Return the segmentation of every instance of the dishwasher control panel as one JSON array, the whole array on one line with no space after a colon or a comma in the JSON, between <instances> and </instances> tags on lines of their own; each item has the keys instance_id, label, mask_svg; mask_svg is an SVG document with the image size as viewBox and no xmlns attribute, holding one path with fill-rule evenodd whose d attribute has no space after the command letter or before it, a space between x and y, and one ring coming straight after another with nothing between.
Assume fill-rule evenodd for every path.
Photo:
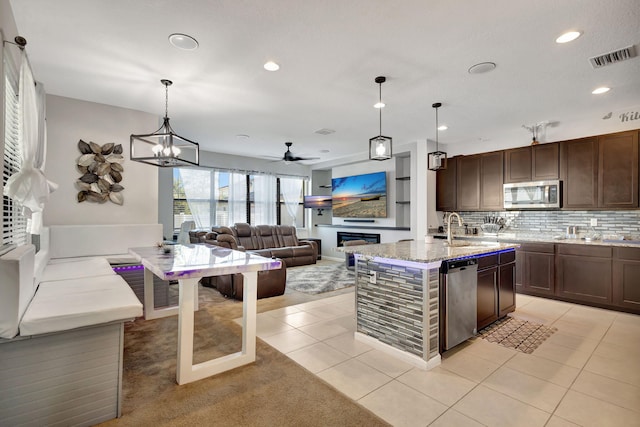
<instances>
[{"instance_id":1,"label":"dishwasher control panel","mask_svg":"<svg viewBox=\"0 0 640 427\"><path fill-rule=\"evenodd\" d=\"M468 259L463 259L443 261L440 268L440 273L446 274L449 270L462 268L477 265L478 263L477 258L470 258Z\"/></svg>"}]
</instances>

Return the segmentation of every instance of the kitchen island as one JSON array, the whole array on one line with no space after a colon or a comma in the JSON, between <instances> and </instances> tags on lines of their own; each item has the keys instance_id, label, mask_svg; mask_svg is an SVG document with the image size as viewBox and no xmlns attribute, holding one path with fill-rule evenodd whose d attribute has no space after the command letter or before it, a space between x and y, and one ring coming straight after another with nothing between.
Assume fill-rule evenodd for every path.
<instances>
[{"instance_id":1,"label":"kitchen island","mask_svg":"<svg viewBox=\"0 0 640 427\"><path fill-rule=\"evenodd\" d=\"M430 244L413 241L341 247L336 250L354 254L356 271L356 329L355 338L421 369L430 369L440 364L440 267L442 261L478 257L489 254L515 250L518 244L490 242L455 242L451 247L439 241Z\"/></svg>"}]
</instances>

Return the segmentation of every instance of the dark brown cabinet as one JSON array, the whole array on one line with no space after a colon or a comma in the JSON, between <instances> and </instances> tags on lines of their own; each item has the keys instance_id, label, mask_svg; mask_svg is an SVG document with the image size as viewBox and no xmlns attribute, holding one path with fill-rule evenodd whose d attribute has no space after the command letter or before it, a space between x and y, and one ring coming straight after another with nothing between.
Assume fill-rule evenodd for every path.
<instances>
[{"instance_id":1,"label":"dark brown cabinet","mask_svg":"<svg viewBox=\"0 0 640 427\"><path fill-rule=\"evenodd\" d=\"M555 245L546 243L523 243L520 248L516 251L516 289L520 292L528 294L544 296L553 295L555 290Z\"/></svg>"},{"instance_id":2,"label":"dark brown cabinet","mask_svg":"<svg viewBox=\"0 0 640 427\"><path fill-rule=\"evenodd\" d=\"M598 207L605 208L638 208L638 131L611 134L599 137L598 188Z\"/></svg>"},{"instance_id":3,"label":"dark brown cabinet","mask_svg":"<svg viewBox=\"0 0 640 427\"><path fill-rule=\"evenodd\" d=\"M480 210L501 210L504 208L503 201L503 151L497 151L480 155Z\"/></svg>"},{"instance_id":4,"label":"dark brown cabinet","mask_svg":"<svg viewBox=\"0 0 640 427\"><path fill-rule=\"evenodd\" d=\"M477 329L479 330L487 326L502 317L515 310L515 289L514 285L515 271L515 251L509 251L496 254L491 254L478 258L477 289Z\"/></svg>"},{"instance_id":5,"label":"dark brown cabinet","mask_svg":"<svg viewBox=\"0 0 640 427\"><path fill-rule=\"evenodd\" d=\"M638 208L638 131L630 131L576 140L565 141L561 142L561 174L563 181L563 207L571 209L607 208L605 209Z\"/></svg>"},{"instance_id":6,"label":"dark brown cabinet","mask_svg":"<svg viewBox=\"0 0 640 427\"><path fill-rule=\"evenodd\" d=\"M453 211L457 210L457 157L447 159L447 168L436 171L436 210L441 211Z\"/></svg>"},{"instance_id":7,"label":"dark brown cabinet","mask_svg":"<svg viewBox=\"0 0 640 427\"><path fill-rule=\"evenodd\" d=\"M457 209L463 211L475 211L480 209L480 170L481 168L480 155L474 155L459 157L457 163Z\"/></svg>"},{"instance_id":8,"label":"dark brown cabinet","mask_svg":"<svg viewBox=\"0 0 640 427\"><path fill-rule=\"evenodd\" d=\"M457 210L466 211L489 210L503 210L503 192L502 188L503 182L503 152L499 151L469 156L462 156L457 159L457 195L456 204Z\"/></svg>"},{"instance_id":9,"label":"dark brown cabinet","mask_svg":"<svg viewBox=\"0 0 640 427\"><path fill-rule=\"evenodd\" d=\"M591 138L566 141L561 142L561 174L563 181L563 208L592 208L597 206L598 197L597 193L598 179L598 140L596 136Z\"/></svg>"},{"instance_id":10,"label":"dark brown cabinet","mask_svg":"<svg viewBox=\"0 0 640 427\"><path fill-rule=\"evenodd\" d=\"M516 307L515 277L516 273L515 250L508 252L499 253L498 289L498 312L500 319L509 313L514 311Z\"/></svg>"},{"instance_id":11,"label":"dark brown cabinet","mask_svg":"<svg viewBox=\"0 0 640 427\"><path fill-rule=\"evenodd\" d=\"M618 306L640 313L640 248L631 248L622 247L613 249L613 303Z\"/></svg>"},{"instance_id":12,"label":"dark brown cabinet","mask_svg":"<svg viewBox=\"0 0 640 427\"><path fill-rule=\"evenodd\" d=\"M612 304L612 247L593 247L568 244L557 244L556 295L563 298L601 304Z\"/></svg>"},{"instance_id":13,"label":"dark brown cabinet","mask_svg":"<svg viewBox=\"0 0 640 427\"><path fill-rule=\"evenodd\" d=\"M516 148L504 151L504 183L510 183L559 179L559 143L548 143L539 145Z\"/></svg>"}]
</instances>

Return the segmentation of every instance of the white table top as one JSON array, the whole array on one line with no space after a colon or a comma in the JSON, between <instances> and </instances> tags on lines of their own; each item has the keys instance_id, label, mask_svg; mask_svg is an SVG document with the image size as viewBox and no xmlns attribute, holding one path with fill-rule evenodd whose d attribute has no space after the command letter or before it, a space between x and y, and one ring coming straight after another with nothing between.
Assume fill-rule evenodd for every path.
<instances>
[{"instance_id":1,"label":"white table top","mask_svg":"<svg viewBox=\"0 0 640 427\"><path fill-rule=\"evenodd\" d=\"M213 245L203 244L191 244L187 245L177 244L171 246L171 252L167 253L161 247L150 247L130 248L129 252L141 261L142 265L163 280L173 280L223 275L246 272L277 269L281 267L281 261Z\"/></svg>"}]
</instances>

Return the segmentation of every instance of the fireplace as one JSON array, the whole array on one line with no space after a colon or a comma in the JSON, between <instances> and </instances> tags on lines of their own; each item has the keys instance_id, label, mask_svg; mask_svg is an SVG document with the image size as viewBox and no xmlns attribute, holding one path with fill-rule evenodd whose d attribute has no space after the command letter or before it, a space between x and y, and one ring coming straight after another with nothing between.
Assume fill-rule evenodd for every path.
<instances>
[{"instance_id":1,"label":"fireplace","mask_svg":"<svg viewBox=\"0 0 640 427\"><path fill-rule=\"evenodd\" d=\"M345 241L356 240L364 240L369 243L380 243L380 234L364 233L345 232L337 231L337 247L342 247Z\"/></svg>"}]
</instances>

